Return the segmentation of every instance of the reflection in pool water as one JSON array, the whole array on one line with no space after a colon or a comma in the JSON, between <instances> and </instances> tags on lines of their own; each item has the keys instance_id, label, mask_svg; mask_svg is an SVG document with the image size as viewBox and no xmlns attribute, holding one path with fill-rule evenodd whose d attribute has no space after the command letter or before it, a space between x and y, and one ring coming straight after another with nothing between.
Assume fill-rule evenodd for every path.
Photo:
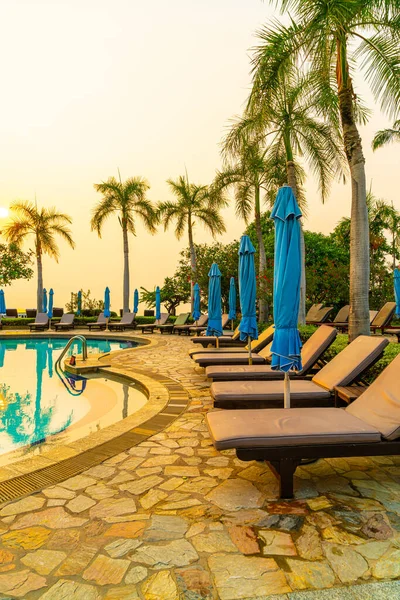
<instances>
[{"instance_id":1,"label":"reflection in pool water","mask_svg":"<svg viewBox=\"0 0 400 600\"><path fill-rule=\"evenodd\" d=\"M0 339L0 455L22 447L31 447L59 432L63 432L63 443L76 439L113 423L133 413L146 402L146 396L131 383L121 382L98 376L86 378L65 373L58 374L54 366L68 338L18 339ZM87 340L89 352L104 353L137 345L130 342L119 342L103 340ZM75 354L80 352L79 345L73 344L70 351Z\"/></svg>"}]
</instances>

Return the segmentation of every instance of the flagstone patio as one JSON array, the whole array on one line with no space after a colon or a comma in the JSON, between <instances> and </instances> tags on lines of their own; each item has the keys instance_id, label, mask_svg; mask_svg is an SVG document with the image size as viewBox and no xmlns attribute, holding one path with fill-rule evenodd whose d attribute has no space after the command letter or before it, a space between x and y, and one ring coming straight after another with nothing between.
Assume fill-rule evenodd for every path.
<instances>
[{"instance_id":1,"label":"flagstone patio","mask_svg":"<svg viewBox=\"0 0 400 600\"><path fill-rule=\"evenodd\" d=\"M400 543L400 457L355 458L322 460L297 470L295 501L277 501L277 483L269 468L259 463L245 463L237 459L233 451L218 452L213 449L203 417L211 407L207 381L200 371L196 372L186 352L193 344L186 338L154 335L157 344L116 354L112 365L120 369L162 374L177 380L191 395L189 409L163 432L79 475L31 496L0 506L0 598L59 600L129 600L137 598L152 600L270 599L274 600L395 599L400 596Z\"/></svg>"}]
</instances>

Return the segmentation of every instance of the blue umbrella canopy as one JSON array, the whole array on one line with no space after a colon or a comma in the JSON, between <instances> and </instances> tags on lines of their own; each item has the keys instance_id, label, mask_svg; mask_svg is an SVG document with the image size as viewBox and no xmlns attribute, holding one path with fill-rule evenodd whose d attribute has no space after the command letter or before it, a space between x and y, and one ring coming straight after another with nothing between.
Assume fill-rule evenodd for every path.
<instances>
[{"instance_id":1,"label":"blue umbrella canopy","mask_svg":"<svg viewBox=\"0 0 400 600\"><path fill-rule=\"evenodd\" d=\"M42 311L43 313L47 313L47 291L45 287L43 290L43 300Z\"/></svg>"},{"instance_id":2,"label":"blue umbrella canopy","mask_svg":"<svg viewBox=\"0 0 400 600\"><path fill-rule=\"evenodd\" d=\"M107 319L108 318L111 316L110 305L110 290L107 286L105 289L104 300L104 315Z\"/></svg>"},{"instance_id":3,"label":"blue umbrella canopy","mask_svg":"<svg viewBox=\"0 0 400 600\"><path fill-rule=\"evenodd\" d=\"M49 302L47 314L50 319L52 318L53 314L53 300L54 292L52 288L51 288L49 292Z\"/></svg>"},{"instance_id":4,"label":"blue umbrella canopy","mask_svg":"<svg viewBox=\"0 0 400 600\"><path fill-rule=\"evenodd\" d=\"M275 329L272 347L272 369L287 372L291 370L301 370L302 366L301 357L301 342L299 332L297 328L300 296L301 270L300 225L299 219L302 215L292 190L289 186L283 186L278 192L271 216L275 223L274 288L273 292L274 304L274 319Z\"/></svg>"},{"instance_id":5,"label":"blue umbrella canopy","mask_svg":"<svg viewBox=\"0 0 400 600\"><path fill-rule=\"evenodd\" d=\"M200 305L200 287L198 283L196 283L193 289L194 293L193 300L193 311L192 316L194 320L195 321L196 321L200 318L201 314Z\"/></svg>"},{"instance_id":6,"label":"blue umbrella canopy","mask_svg":"<svg viewBox=\"0 0 400 600\"><path fill-rule=\"evenodd\" d=\"M137 289L135 289L134 294L133 311L136 314L138 312L139 298L139 294Z\"/></svg>"},{"instance_id":7,"label":"blue umbrella canopy","mask_svg":"<svg viewBox=\"0 0 400 600\"><path fill-rule=\"evenodd\" d=\"M240 340L245 341L251 339L258 339L258 331L256 315L256 281L254 259L255 249L250 239L247 235L242 235L239 248L239 293L242 319L239 326L240 336Z\"/></svg>"},{"instance_id":8,"label":"blue umbrella canopy","mask_svg":"<svg viewBox=\"0 0 400 600\"><path fill-rule=\"evenodd\" d=\"M0 290L0 314L6 314L6 310L5 295L4 290Z\"/></svg>"},{"instance_id":9,"label":"blue umbrella canopy","mask_svg":"<svg viewBox=\"0 0 400 600\"><path fill-rule=\"evenodd\" d=\"M80 289L77 294L77 315L79 316L81 315L82 307L82 293Z\"/></svg>"},{"instance_id":10,"label":"blue umbrella canopy","mask_svg":"<svg viewBox=\"0 0 400 600\"><path fill-rule=\"evenodd\" d=\"M395 312L396 316L400 317L400 267L399 267L394 270L394 290L396 305L396 310Z\"/></svg>"},{"instance_id":11,"label":"blue umbrella canopy","mask_svg":"<svg viewBox=\"0 0 400 600\"><path fill-rule=\"evenodd\" d=\"M232 320L232 321L236 319L236 290L235 281L234 277L230 278L229 300L229 313L228 315L230 320Z\"/></svg>"},{"instance_id":12,"label":"blue umbrella canopy","mask_svg":"<svg viewBox=\"0 0 400 600\"><path fill-rule=\"evenodd\" d=\"M218 337L222 335L222 317L221 294L221 273L216 263L213 263L208 274L209 278L208 303L208 324L206 332L206 336L214 336Z\"/></svg>"},{"instance_id":13,"label":"blue umbrella canopy","mask_svg":"<svg viewBox=\"0 0 400 600\"><path fill-rule=\"evenodd\" d=\"M157 285L155 294L156 306L156 320L159 320L161 317L161 295L159 285L158 287Z\"/></svg>"}]
</instances>

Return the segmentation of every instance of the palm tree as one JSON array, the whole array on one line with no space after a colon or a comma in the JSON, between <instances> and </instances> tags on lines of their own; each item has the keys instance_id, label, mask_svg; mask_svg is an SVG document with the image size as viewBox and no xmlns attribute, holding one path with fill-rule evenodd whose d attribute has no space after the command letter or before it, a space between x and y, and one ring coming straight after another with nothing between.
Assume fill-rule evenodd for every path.
<instances>
[{"instance_id":1,"label":"palm tree","mask_svg":"<svg viewBox=\"0 0 400 600\"><path fill-rule=\"evenodd\" d=\"M150 187L146 180L139 177L129 178L125 182L117 181L113 176L106 181L99 184L94 184L95 189L103 195L101 199L92 210L91 229L97 232L100 238L102 228L106 219L116 212L122 230L124 261L123 286L123 312L129 312L130 287L129 270L129 244L128 233L136 234L135 217L139 216L149 233L155 233L157 220L156 213L150 200L146 198L146 193Z\"/></svg>"},{"instance_id":2,"label":"palm tree","mask_svg":"<svg viewBox=\"0 0 400 600\"><path fill-rule=\"evenodd\" d=\"M265 27L260 34L264 42L257 50L254 67L257 74L262 73L261 85L267 90L270 98L275 93L280 81L279 75L301 58L315 76L315 93L323 101L326 113L335 125L340 121L343 137L343 144L350 171L352 193L350 267L350 310L349 329L350 341L361 334L369 334L369 240L365 163L362 147L362 143L357 124L361 120L368 116L354 90L353 79L354 72L363 73L371 88L376 100L386 112L395 116L400 98L400 20L397 0L318 0L284 0L280 3L282 12L294 9L294 18L288 28L278 23L271 27Z\"/></svg>"},{"instance_id":3,"label":"palm tree","mask_svg":"<svg viewBox=\"0 0 400 600\"><path fill-rule=\"evenodd\" d=\"M36 203L18 201L11 203L10 208L14 216L10 223L5 225L2 232L8 241L17 245L20 248L28 236L34 235L34 248L37 264L37 311L41 313L43 305L43 269L42 260L43 254L47 254L58 262L59 256L59 250L55 240L56 235L62 237L73 249L75 246L70 229L66 226L72 223L72 219L69 215L58 212L55 207L38 209Z\"/></svg>"},{"instance_id":4,"label":"palm tree","mask_svg":"<svg viewBox=\"0 0 400 600\"><path fill-rule=\"evenodd\" d=\"M380 148L389 143L396 141L400 141L400 120L397 120L393 125L393 127L391 128L378 131L375 135L372 143L372 147L374 151Z\"/></svg>"},{"instance_id":5,"label":"palm tree","mask_svg":"<svg viewBox=\"0 0 400 600\"><path fill-rule=\"evenodd\" d=\"M280 77L280 85L270 98L264 87L259 85L262 74L255 78L255 82L245 111L244 118L233 127L226 140L227 149L234 152L242 145L243 136L250 134L262 139L262 143L266 149L264 153L267 165L283 165L285 170L284 178L281 184L287 182L291 187L305 215L306 213L306 203L302 187L304 176L296 159L303 156L318 179L323 202L326 199L330 184L334 176L340 172L342 160L337 133L330 124L322 122L318 115L319 107L314 88L314 77L310 75L301 75L297 69L293 68ZM303 269L299 318L300 324L305 324L305 271L304 240L302 241Z\"/></svg>"},{"instance_id":6,"label":"palm tree","mask_svg":"<svg viewBox=\"0 0 400 600\"><path fill-rule=\"evenodd\" d=\"M191 301L193 310L193 287L196 281L197 270L196 255L193 232L196 221L200 222L214 237L218 234L226 231L224 222L219 210L227 206L227 202L221 190L214 189L210 186L196 184L189 182L188 173L183 176L179 176L177 180L168 179L167 182L172 192L176 198L176 202L170 201L159 203L158 208L158 218L163 221L165 231L167 230L172 221L176 220L175 231L176 238L180 240L187 229L189 243L191 270Z\"/></svg>"}]
</instances>

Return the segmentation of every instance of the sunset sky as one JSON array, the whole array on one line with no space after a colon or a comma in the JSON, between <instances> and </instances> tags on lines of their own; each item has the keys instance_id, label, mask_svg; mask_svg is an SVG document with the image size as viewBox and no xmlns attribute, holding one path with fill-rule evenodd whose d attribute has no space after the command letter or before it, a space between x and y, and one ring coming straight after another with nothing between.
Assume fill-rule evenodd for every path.
<instances>
[{"instance_id":1,"label":"sunset sky","mask_svg":"<svg viewBox=\"0 0 400 600\"><path fill-rule=\"evenodd\" d=\"M154 202L171 198L165 179L177 177L187 169L190 179L199 183L210 183L220 163L219 144L231 117L241 112L250 87L250 48L256 44L255 31L275 15L269 3L258 0L157 0L148 3L134 0L0 0L0 53L1 59L0 132L0 207L7 207L15 199L34 200L36 194L38 205L55 206L73 217L74 252L60 240L61 259L58 264L48 258L44 260L44 286L55 290L55 306L64 306L73 290L90 289L95 297L102 298L105 285L110 286L112 309L117 311L122 304L122 238L117 219L111 219L105 226L102 240L90 231L90 211L99 197L92 185L120 172L122 177L143 176L151 183L149 196ZM173 273L186 239L176 240L172 231L151 236L138 225L138 236L130 238L131 260L131 287L162 285L164 277ZM394 145L372 154L371 140L376 130L390 124L376 107L368 126L362 129L368 179L377 195L391 201L400 209L398 190L399 147ZM305 227L327 233L350 211L350 186L336 183L329 200L323 207L314 179L307 180L308 217ZM35 307L36 281L34 277L30 282L16 282L5 290L8 307ZM225 211L227 233L217 239L229 241L240 236L244 228L231 207ZM355 81L357 90L374 107L369 89ZM195 233L197 242L208 242L211 238L199 227Z\"/></svg>"}]
</instances>

